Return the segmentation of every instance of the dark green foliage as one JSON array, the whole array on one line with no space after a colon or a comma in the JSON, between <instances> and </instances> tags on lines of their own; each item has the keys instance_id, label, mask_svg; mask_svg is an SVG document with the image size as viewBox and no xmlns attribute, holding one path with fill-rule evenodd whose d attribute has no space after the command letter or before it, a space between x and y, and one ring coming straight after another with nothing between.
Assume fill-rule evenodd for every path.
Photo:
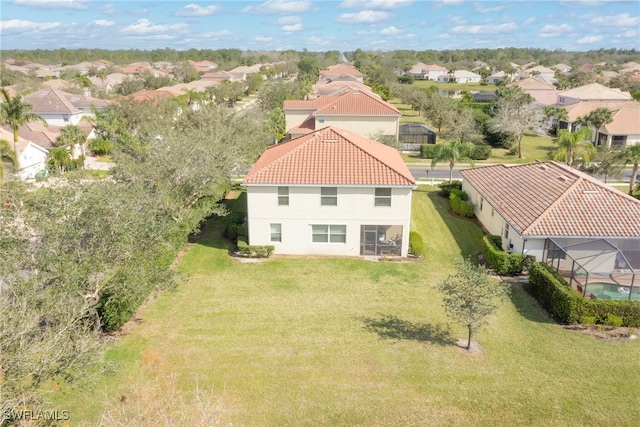
<instances>
[{"instance_id":1,"label":"dark green foliage","mask_svg":"<svg viewBox=\"0 0 640 427\"><path fill-rule=\"evenodd\" d=\"M414 83L415 79L413 76L409 75L398 76L398 82L402 84L406 84L410 85Z\"/></svg>"},{"instance_id":2,"label":"dark green foliage","mask_svg":"<svg viewBox=\"0 0 640 427\"><path fill-rule=\"evenodd\" d=\"M424 242L422 236L418 232L414 231L410 231L409 236L409 254L418 257L422 256L424 253Z\"/></svg>"},{"instance_id":3,"label":"dark green foliage","mask_svg":"<svg viewBox=\"0 0 640 427\"><path fill-rule=\"evenodd\" d=\"M266 258L270 257L273 253L276 248L272 245L248 245L246 236L239 236L237 243L237 253L242 256L253 258Z\"/></svg>"},{"instance_id":4,"label":"dark green foliage","mask_svg":"<svg viewBox=\"0 0 640 427\"><path fill-rule=\"evenodd\" d=\"M488 265L496 274L508 276L519 275L529 266L532 261L531 256L525 256L515 253L508 253L501 248L502 242L500 236L486 235L483 238L483 254Z\"/></svg>"},{"instance_id":5,"label":"dark green foliage","mask_svg":"<svg viewBox=\"0 0 640 427\"><path fill-rule=\"evenodd\" d=\"M467 201L468 197L467 193L461 190L451 189L449 197L450 205L451 209L455 214L466 217L471 218L475 216L475 205Z\"/></svg>"},{"instance_id":6,"label":"dark green foliage","mask_svg":"<svg viewBox=\"0 0 640 427\"><path fill-rule=\"evenodd\" d=\"M491 155L491 146L486 144L476 144L475 150L473 154L473 160L484 160L488 159Z\"/></svg>"},{"instance_id":7,"label":"dark green foliage","mask_svg":"<svg viewBox=\"0 0 640 427\"><path fill-rule=\"evenodd\" d=\"M529 268L529 284L527 289L547 310L553 316L563 323L580 323L585 325L600 324L613 326L640 327L640 302L625 300L598 300L586 299L569 285L559 274L546 264L535 262Z\"/></svg>"},{"instance_id":8,"label":"dark green foliage","mask_svg":"<svg viewBox=\"0 0 640 427\"><path fill-rule=\"evenodd\" d=\"M460 181L454 181L452 182L444 182L440 184L439 185L440 190L438 193L439 196L449 198L451 190L459 190L461 191L462 186L462 182Z\"/></svg>"},{"instance_id":9,"label":"dark green foliage","mask_svg":"<svg viewBox=\"0 0 640 427\"><path fill-rule=\"evenodd\" d=\"M426 159L433 159L435 152L436 145L434 144L424 144L420 146L420 152L421 158Z\"/></svg>"},{"instance_id":10,"label":"dark green foliage","mask_svg":"<svg viewBox=\"0 0 640 427\"><path fill-rule=\"evenodd\" d=\"M96 138L89 141L88 146L91 151L96 155L99 156L107 155L111 154L113 147L113 143L106 139Z\"/></svg>"}]
</instances>

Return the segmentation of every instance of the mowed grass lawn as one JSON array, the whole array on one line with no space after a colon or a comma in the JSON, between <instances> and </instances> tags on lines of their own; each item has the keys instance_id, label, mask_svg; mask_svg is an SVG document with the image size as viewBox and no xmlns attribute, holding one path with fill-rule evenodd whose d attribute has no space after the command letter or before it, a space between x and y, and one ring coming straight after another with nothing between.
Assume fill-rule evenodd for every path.
<instances>
[{"instance_id":1,"label":"mowed grass lawn","mask_svg":"<svg viewBox=\"0 0 640 427\"><path fill-rule=\"evenodd\" d=\"M107 360L117 362L110 376L97 375L94 385L77 392L68 390L51 394L58 407L70 410L72 425L94 425L106 399L116 403L144 388L154 365L174 373L179 391L193 390L197 386L223 399L222 425L253 426L421 426L444 425L518 426L636 426L640 419L639 364L640 340L624 344L603 343L555 324L517 284L511 297L475 338L482 347L482 353L468 354L454 343L467 335L458 325L447 325L440 296L433 286L454 271L454 259L478 252L481 233L474 223L449 216L446 201L436 196L434 187L421 187L414 192L412 228L425 236L426 258L418 263L371 262L358 259L277 257L263 263L242 264L228 257L227 245L212 224L204 238L191 247L178 266L185 279L177 291L163 293L146 309L143 322L122 338L108 351Z\"/></svg>"}]
</instances>

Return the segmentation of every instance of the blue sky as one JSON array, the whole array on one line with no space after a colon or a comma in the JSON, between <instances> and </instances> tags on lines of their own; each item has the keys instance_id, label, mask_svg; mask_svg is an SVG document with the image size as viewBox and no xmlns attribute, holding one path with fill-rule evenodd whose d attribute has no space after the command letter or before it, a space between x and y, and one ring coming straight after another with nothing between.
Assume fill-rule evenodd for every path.
<instances>
[{"instance_id":1,"label":"blue sky","mask_svg":"<svg viewBox=\"0 0 640 427\"><path fill-rule=\"evenodd\" d=\"M153 49L166 47L180 50L194 48L260 50L306 49L312 51L342 50L450 49L513 47L526 47L583 51L602 48L640 48L640 1L578 1L474 1L452 0L430 1L400 0L341 0L337 1L283 0L248 1L175 1L33 0L0 0L0 41L2 49L51 49L58 48Z\"/></svg>"}]
</instances>

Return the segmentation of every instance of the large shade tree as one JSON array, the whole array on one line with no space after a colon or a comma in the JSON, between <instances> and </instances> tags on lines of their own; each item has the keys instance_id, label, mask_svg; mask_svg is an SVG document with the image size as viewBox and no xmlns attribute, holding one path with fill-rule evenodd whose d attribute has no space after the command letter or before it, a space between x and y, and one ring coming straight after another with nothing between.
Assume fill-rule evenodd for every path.
<instances>
[{"instance_id":1,"label":"large shade tree","mask_svg":"<svg viewBox=\"0 0 640 427\"><path fill-rule=\"evenodd\" d=\"M469 161L473 165L473 161L472 157L475 150L475 145L472 143L464 143L459 140L455 140L447 144L437 144L435 148L431 165L431 169L441 162L449 162L449 182L452 182L452 171L457 161L465 159Z\"/></svg>"},{"instance_id":2,"label":"large shade tree","mask_svg":"<svg viewBox=\"0 0 640 427\"><path fill-rule=\"evenodd\" d=\"M31 121L40 121L47 125L46 121L39 115L32 112L32 105L24 101L20 95L11 96L5 88L0 88L0 93L4 100L0 103L1 113L0 118L3 124L9 125L13 132L13 148L16 155L16 168L20 170L19 157L17 149L18 135L18 131L21 126Z\"/></svg>"}]
</instances>

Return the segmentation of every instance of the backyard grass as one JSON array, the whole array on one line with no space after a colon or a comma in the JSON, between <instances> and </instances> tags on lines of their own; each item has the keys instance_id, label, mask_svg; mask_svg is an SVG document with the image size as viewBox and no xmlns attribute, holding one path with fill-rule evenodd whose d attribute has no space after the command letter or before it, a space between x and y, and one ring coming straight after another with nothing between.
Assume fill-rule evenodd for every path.
<instances>
[{"instance_id":1,"label":"backyard grass","mask_svg":"<svg viewBox=\"0 0 640 427\"><path fill-rule=\"evenodd\" d=\"M347 425L372 426L476 425L497 426L596 426L635 426L640 418L638 379L640 340L624 344L605 343L555 324L517 284L510 298L476 338L483 352L471 355L454 345L457 339L467 337L462 327L447 324L439 293L432 287L453 271L455 258L474 255L479 249L481 232L474 222L450 216L446 200L439 198L432 187L420 187L414 192L412 227L425 238L425 260L416 263L372 262L357 258L277 257L263 263L243 264L231 259L217 223L210 222L202 239L192 246L178 265L185 280L177 291L163 293L147 307L143 320L108 351L107 360L113 364L110 375L94 374L94 383L78 391L64 387L50 395L56 407L70 411L71 425L94 425L106 400L116 404L136 396L136 388L149 381L150 367L161 365L174 373L179 390L207 389L223 401L222 425L273 426L324 426ZM231 201L233 209L242 208L243 197Z\"/></svg>"},{"instance_id":2,"label":"backyard grass","mask_svg":"<svg viewBox=\"0 0 640 427\"><path fill-rule=\"evenodd\" d=\"M439 83L435 81L431 80L415 80L413 85L421 89L425 89L435 85L439 90L452 91L459 91L466 90L470 92L494 92L497 90L497 86L491 84L471 83Z\"/></svg>"}]
</instances>

